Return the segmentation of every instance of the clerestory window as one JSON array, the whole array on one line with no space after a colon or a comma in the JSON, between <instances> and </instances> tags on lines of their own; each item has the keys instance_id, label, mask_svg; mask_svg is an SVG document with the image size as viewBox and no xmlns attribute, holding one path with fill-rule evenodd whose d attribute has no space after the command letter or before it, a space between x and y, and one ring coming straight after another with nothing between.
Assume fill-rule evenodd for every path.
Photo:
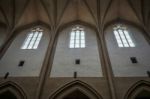
<instances>
[{"instance_id":1,"label":"clerestory window","mask_svg":"<svg viewBox=\"0 0 150 99\"><path fill-rule=\"evenodd\" d=\"M73 28L70 34L70 41L69 48L85 48L86 44L85 46L85 33L84 29L77 26L78 27Z\"/></svg>"},{"instance_id":2,"label":"clerestory window","mask_svg":"<svg viewBox=\"0 0 150 99\"><path fill-rule=\"evenodd\" d=\"M114 34L119 48L120 47L135 47L135 45L132 39L129 34L128 30L126 29L127 28L119 25L117 25L114 29Z\"/></svg>"},{"instance_id":3,"label":"clerestory window","mask_svg":"<svg viewBox=\"0 0 150 99\"><path fill-rule=\"evenodd\" d=\"M35 28L34 30L33 28L27 36L21 48L22 49L37 49L43 34L43 30L40 28Z\"/></svg>"}]
</instances>

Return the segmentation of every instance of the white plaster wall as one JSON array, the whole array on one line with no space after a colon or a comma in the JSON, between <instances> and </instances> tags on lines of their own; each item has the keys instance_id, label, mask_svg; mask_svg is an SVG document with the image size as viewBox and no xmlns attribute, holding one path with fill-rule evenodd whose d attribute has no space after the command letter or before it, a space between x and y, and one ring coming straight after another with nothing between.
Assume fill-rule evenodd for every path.
<instances>
[{"instance_id":1,"label":"white plaster wall","mask_svg":"<svg viewBox=\"0 0 150 99\"><path fill-rule=\"evenodd\" d=\"M145 73L149 70L150 72L150 46L146 40L145 39L143 35L140 31L136 29L131 26L128 26L128 29L130 33L131 38L132 38L136 45L136 47L132 48L119 48L117 44L117 42L113 33L112 27L109 27L106 31L106 37L105 35L108 50L111 63L114 75L117 77L127 77L132 76L130 77L143 76L147 76L147 73ZM131 57L136 57L138 61L138 63L136 64L131 63L130 58Z\"/></svg>"},{"instance_id":2,"label":"white plaster wall","mask_svg":"<svg viewBox=\"0 0 150 99\"><path fill-rule=\"evenodd\" d=\"M28 30L24 31L17 36L8 49L3 57L0 62L0 76L4 76L6 72L9 72L11 77L16 76L39 76L44 58L48 45L49 40L49 36L46 29L44 29L44 33L40 43L38 49L34 50L30 50L28 49L26 50L20 49L25 40L27 35L28 35ZM23 67L18 67L18 65L21 60L25 60L25 63Z\"/></svg>"},{"instance_id":3,"label":"white plaster wall","mask_svg":"<svg viewBox=\"0 0 150 99\"><path fill-rule=\"evenodd\" d=\"M70 33L72 29L72 27L65 30L60 33L56 48L56 50L52 67L51 74L50 76L53 77L73 77L74 72L76 71L78 77L102 77L102 71L99 56L97 41L96 34L95 32L89 29L84 27L85 29L86 47L87 48L75 48L73 49L69 48L69 45ZM80 65L75 65L75 59L80 59L81 63Z\"/></svg>"}]
</instances>

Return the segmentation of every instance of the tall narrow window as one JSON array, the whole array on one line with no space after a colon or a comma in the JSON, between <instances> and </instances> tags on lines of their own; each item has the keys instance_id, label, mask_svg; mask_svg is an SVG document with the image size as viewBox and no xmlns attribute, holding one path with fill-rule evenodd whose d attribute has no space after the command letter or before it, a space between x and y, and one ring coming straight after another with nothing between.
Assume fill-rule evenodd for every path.
<instances>
[{"instance_id":1,"label":"tall narrow window","mask_svg":"<svg viewBox=\"0 0 150 99\"><path fill-rule=\"evenodd\" d=\"M114 30L114 34L117 41L119 47L135 47L135 45L131 38L127 29L125 28L127 27L123 27L119 25L115 27Z\"/></svg>"},{"instance_id":2,"label":"tall narrow window","mask_svg":"<svg viewBox=\"0 0 150 99\"><path fill-rule=\"evenodd\" d=\"M70 43L69 47L72 48L85 48L85 33L83 28L77 27L75 28L73 28L71 33L70 34Z\"/></svg>"},{"instance_id":3,"label":"tall narrow window","mask_svg":"<svg viewBox=\"0 0 150 99\"><path fill-rule=\"evenodd\" d=\"M36 28L32 30L31 31L27 36L27 37L22 46L21 49L37 49L43 34L43 30L39 28Z\"/></svg>"}]
</instances>

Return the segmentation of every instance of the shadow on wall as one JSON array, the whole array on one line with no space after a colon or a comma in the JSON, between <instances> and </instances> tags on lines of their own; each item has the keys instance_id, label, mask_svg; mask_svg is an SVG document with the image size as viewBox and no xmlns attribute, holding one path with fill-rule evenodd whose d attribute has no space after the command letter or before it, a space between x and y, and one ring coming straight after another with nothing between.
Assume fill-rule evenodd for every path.
<instances>
[{"instance_id":1,"label":"shadow on wall","mask_svg":"<svg viewBox=\"0 0 150 99\"><path fill-rule=\"evenodd\" d=\"M124 99L150 99L150 82L141 80L142 81L140 81L136 83L130 88L126 94Z\"/></svg>"},{"instance_id":2,"label":"shadow on wall","mask_svg":"<svg viewBox=\"0 0 150 99\"><path fill-rule=\"evenodd\" d=\"M0 86L0 99L27 99L26 95L22 89L21 87L14 83L9 81L10 82L2 83Z\"/></svg>"}]
</instances>

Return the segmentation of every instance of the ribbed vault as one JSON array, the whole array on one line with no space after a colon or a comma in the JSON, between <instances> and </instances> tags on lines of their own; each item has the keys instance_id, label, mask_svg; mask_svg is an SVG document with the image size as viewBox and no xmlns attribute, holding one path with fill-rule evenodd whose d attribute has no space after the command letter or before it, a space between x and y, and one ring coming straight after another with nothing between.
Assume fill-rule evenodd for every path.
<instances>
[{"instance_id":1,"label":"ribbed vault","mask_svg":"<svg viewBox=\"0 0 150 99\"><path fill-rule=\"evenodd\" d=\"M134 23L139 25L144 24L148 27L150 26L150 6L149 8L150 1L148 0L135 0L137 1L131 0L81 0L20 0L1 0L0 3L0 22L7 24L10 29L15 29L21 26L28 24L34 23L38 21L41 21L48 24L52 27L56 29L57 27L57 29L65 24L76 21L82 21L87 23L93 25L98 28L103 28L103 26L111 21L119 18L125 20L130 21Z\"/></svg>"}]
</instances>

